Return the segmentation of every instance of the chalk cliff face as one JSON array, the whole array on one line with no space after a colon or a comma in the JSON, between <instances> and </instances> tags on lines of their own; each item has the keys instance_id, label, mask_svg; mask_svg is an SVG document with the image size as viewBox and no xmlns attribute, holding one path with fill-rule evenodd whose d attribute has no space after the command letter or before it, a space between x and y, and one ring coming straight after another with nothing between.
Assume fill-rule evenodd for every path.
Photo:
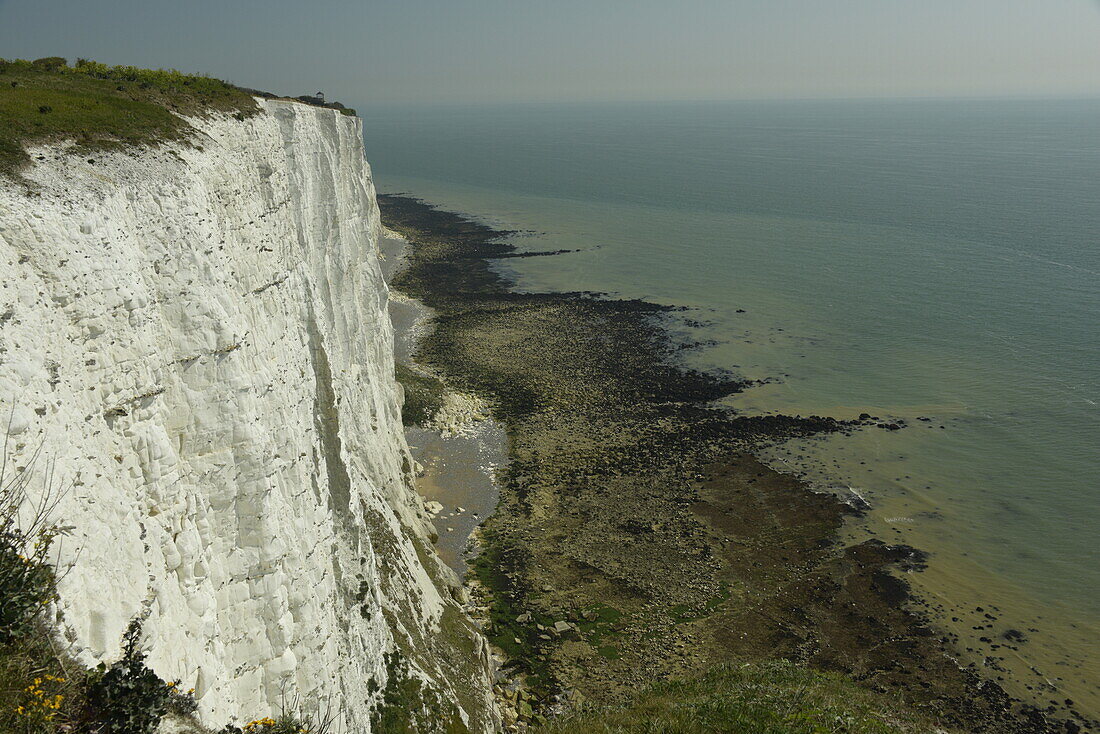
<instances>
[{"instance_id":1,"label":"chalk cliff face","mask_svg":"<svg viewBox=\"0 0 1100 734\"><path fill-rule=\"evenodd\" d=\"M115 659L127 622L140 616L151 668L195 690L203 721L217 725L278 712L285 703L339 711L344 730L368 731L370 709L387 679L382 655L402 639L431 636L449 600L425 569L423 508L414 491L393 376L392 333L376 251L379 218L358 118L291 102L263 101L261 114L242 120L221 116L191 121L199 132L189 144L76 157L55 146L32 150L31 188L0 182L0 409L11 412L8 471L36 471L44 478L47 460L65 493L53 517L74 529L61 548L60 613L75 653L87 663Z\"/></svg>"}]
</instances>

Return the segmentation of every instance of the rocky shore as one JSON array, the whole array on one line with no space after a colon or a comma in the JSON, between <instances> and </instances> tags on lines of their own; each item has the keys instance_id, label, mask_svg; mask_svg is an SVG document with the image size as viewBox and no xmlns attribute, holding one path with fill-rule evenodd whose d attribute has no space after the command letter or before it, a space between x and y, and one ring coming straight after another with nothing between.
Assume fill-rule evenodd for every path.
<instances>
[{"instance_id":1,"label":"rocky shore","mask_svg":"<svg viewBox=\"0 0 1100 734\"><path fill-rule=\"evenodd\" d=\"M740 416L712 406L713 401L752 386L733 375L703 373L683 368L665 323L677 308L589 293L519 293L491 266L493 259L550 253L519 253L502 241L508 234L404 196L378 196L384 222L413 243L392 286L432 308L435 315L420 343L416 358L456 388L485 399L509 435L508 467L500 473L501 503L481 531L483 551L473 566L491 640L506 658L505 671L524 685L499 692L515 698L512 710L530 722L584 702L617 703L654 680L695 677L722 663L784 658L846 676L944 729L971 732L1044 732L1088 730L1070 705L1043 710L1010 697L994 682L958 665L952 639L916 612L904 576L923 567L923 553L875 540L847 546L839 537L846 518L861 509L847 498L815 493L795 478L773 471L754 458L754 449L793 437L860 429L874 419L846 422L818 416Z\"/></svg>"}]
</instances>

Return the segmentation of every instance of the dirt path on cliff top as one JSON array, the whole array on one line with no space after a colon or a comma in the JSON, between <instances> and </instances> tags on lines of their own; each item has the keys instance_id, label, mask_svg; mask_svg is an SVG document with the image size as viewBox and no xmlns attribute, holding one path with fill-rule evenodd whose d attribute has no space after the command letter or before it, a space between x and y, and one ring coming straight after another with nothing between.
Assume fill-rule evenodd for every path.
<instances>
[{"instance_id":1,"label":"dirt path on cliff top","mask_svg":"<svg viewBox=\"0 0 1100 734\"><path fill-rule=\"evenodd\" d=\"M569 691L598 702L614 702L658 679L695 675L720 662L783 657L847 674L869 689L901 696L907 704L947 727L969 732L1075 731L1054 718L1073 717L1069 711L1041 711L1008 696L992 681L954 663L951 635L929 626L909 592L903 572L919 570L925 558L913 549L872 540L849 547L839 541L838 531L853 508L833 496L813 493L796 479L769 469L751 456L755 447L792 437L839 431L878 429L821 417L739 417L707 406L712 400L752 387L730 375L703 374L683 368L663 322L675 308L584 293L518 293L489 264L495 258L523 256L500 239L509 235L405 196L379 196L384 223L411 241L406 268L394 278L393 287L425 302L438 314L416 357L457 387L490 399L509 433L510 450L497 511L484 527L484 552L474 567L494 599L489 636L529 678L536 692Z\"/></svg>"}]
</instances>

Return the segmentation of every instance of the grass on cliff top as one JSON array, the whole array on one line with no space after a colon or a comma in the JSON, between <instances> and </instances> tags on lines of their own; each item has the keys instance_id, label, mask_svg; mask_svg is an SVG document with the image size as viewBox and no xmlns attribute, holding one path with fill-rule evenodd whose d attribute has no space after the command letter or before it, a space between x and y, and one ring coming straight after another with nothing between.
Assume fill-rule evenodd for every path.
<instances>
[{"instance_id":1,"label":"grass on cliff top","mask_svg":"<svg viewBox=\"0 0 1100 734\"><path fill-rule=\"evenodd\" d=\"M110 66L81 59L72 67L63 58L49 58L33 61L0 59L0 175L16 176L29 159L25 149L28 144L73 140L79 153L119 146L131 146L185 138L192 130L178 115L200 115L214 111L250 115L258 110L253 98L246 92L220 80L202 76L187 75L173 70L149 70L126 66Z\"/></svg>"},{"instance_id":2,"label":"grass on cliff top","mask_svg":"<svg viewBox=\"0 0 1100 734\"><path fill-rule=\"evenodd\" d=\"M939 731L934 727L898 712L899 704L866 691L842 676L818 672L786 660L759 664L726 664L692 681L659 683L647 689L622 708L588 710L557 720L538 730L539 734L747 734L911 734Z\"/></svg>"}]
</instances>

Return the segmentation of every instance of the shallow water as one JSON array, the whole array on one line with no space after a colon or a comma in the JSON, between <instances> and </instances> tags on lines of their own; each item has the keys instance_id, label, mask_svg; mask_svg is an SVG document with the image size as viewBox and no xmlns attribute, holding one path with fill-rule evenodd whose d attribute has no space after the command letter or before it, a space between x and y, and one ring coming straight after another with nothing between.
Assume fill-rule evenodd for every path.
<instances>
[{"instance_id":1,"label":"shallow water","mask_svg":"<svg viewBox=\"0 0 1100 734\"><path fill-rule=\"evenodd\" d=\"M677 326L692 340L717 340L718 345L689 353L689 360L770 381L729 401L741 411L904 418L909 428L792 443L770 451L769 460L829 487L852 487L872 503L867 528L933 552L929 570L910 577L973 649L971 660L1005 666L1011 686L1053 686L1052 697L1072 697L1083 710L1099 711L1100 567L1096 539L1100 518L1100 171L1100 101L1046 101L749 103L366 110L366 147L382 191L408 191L445 207L472 213L504 228L535 231L516 243L528 249L582 249L576 254L502 262L526 289L593 289L695 307L700 327ZM1014 651L980 642L1012 628L1025 632L1029 640Z\"/></svg>"},{"instance_id":2,"label":"shallow water","mask_svg":"<svg viewBox=\"0 0 1100 734\"><path fill-rule=\"evenodd\" d=\"M414 428L406 429L406 437L414 458L424 468L417 480L417 489L427 501L439 503L444 507L432 520L438 537L436 549L443 561L463 578L468 568L470 534L495 510L499 495L494 473L506 460L506 438L503 426L489 419L472 426L459 434L444 436L439 431Z\"/></svg>"},{"instance_id":3,"label":"shallow water","mask_svg":"<svg viewBox=\"0 0 1100 734\"><path fill-rule=\"evenodd\" d=\"M428 503L438 503L441 509L431 517L438 538L435 548L441 559L463 579L469 567L471 535L495 509L500 495L494 473L507 461L507 437L503 426L494 420L487 419L465 427L462 431L445 435L438 430L407 426L405 434L413 458L420 467L417 477L417 490ZM394 357L398 364L414 364L418 341L430 324L431 310L419 302L391 290L388 309L394 328ZM407 241L383 236L380 243L383 275L388 282L400 271Z\"/></svg>"}]
</instances>

